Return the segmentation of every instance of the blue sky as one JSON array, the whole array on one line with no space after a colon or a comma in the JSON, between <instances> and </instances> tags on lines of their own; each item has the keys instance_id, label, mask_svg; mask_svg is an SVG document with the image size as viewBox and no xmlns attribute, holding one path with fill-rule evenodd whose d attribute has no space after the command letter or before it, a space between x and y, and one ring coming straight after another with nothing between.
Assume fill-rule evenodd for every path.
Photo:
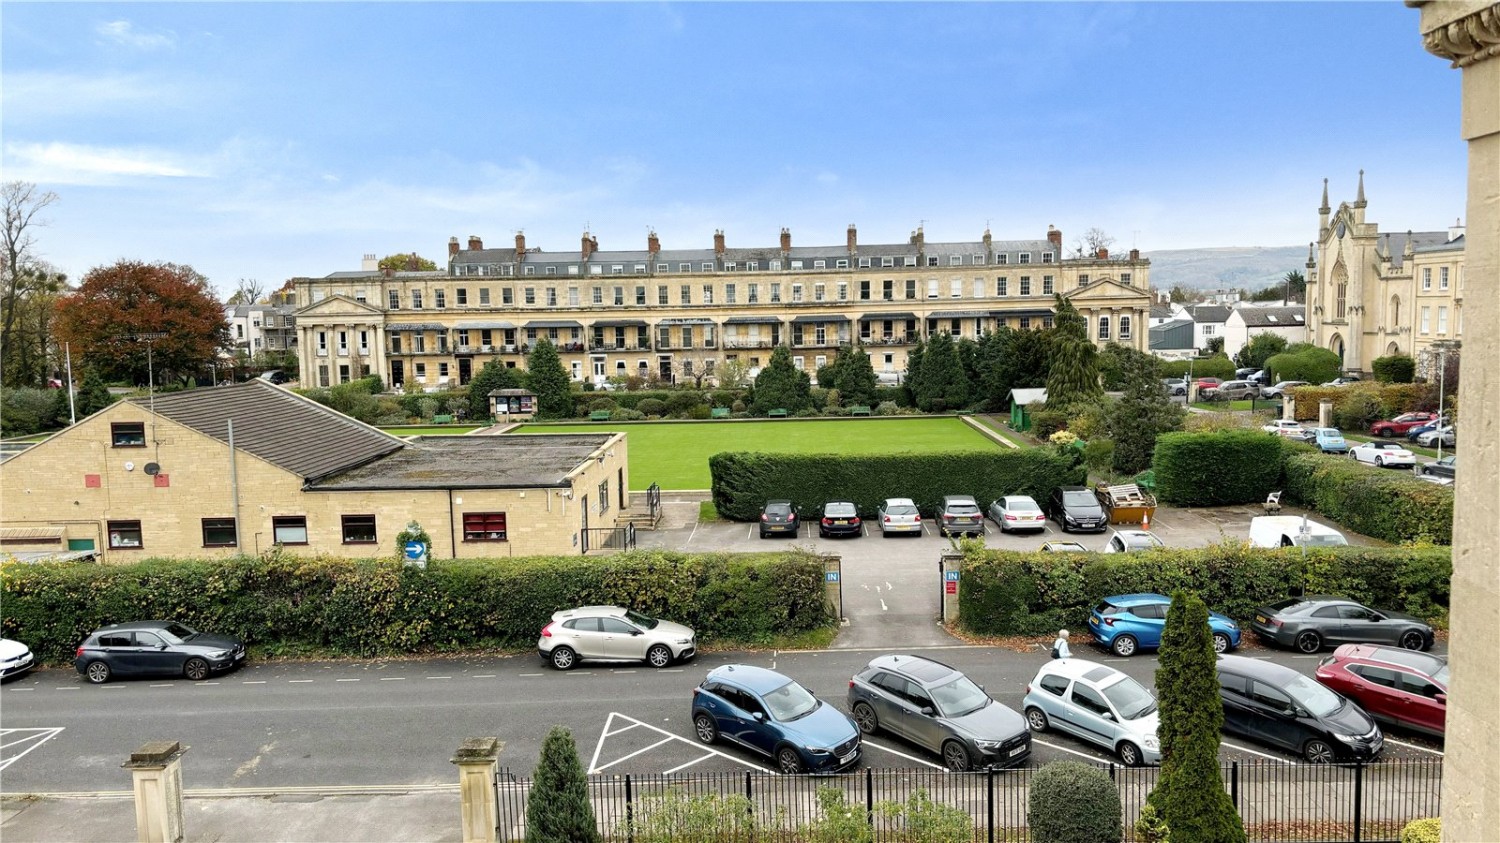
<instances>
[{"instance_id":1,"label":"blue sky","mask_svg":"<svg viewBox=\"0 0 1500 843\"><path fill-rule=\"evenodd\" d=\"M1357 170L1365 168L1370 218L1386 230L1445 228L1464 212L1465 147L1458 135L1460 74L1421 49L1417 13L1399 3L650 3L332 3L6 3L0 23L2 177L36 182L60 196L37 235L40 254L75 278L121 258L192 264L226 294L241 277L275 288L288 278L358 268L361 255L414 251L442 263L450 236L507 246L518 229L546 251L575 250L586 227L605 249L641 249L652 227L666 248L707 248L720 228L731 246L771 245L786 226L798 245L839 244L853 222L863 243L902 241L921 223L929 240L976 240L988 224L997 239L1042 237L1051 223L1072 243L1091 226L1143 250L1304 244L1315 237L1321 178L1331 178L1331 200L1353 199Z\"/></svg>"}]
</instances>

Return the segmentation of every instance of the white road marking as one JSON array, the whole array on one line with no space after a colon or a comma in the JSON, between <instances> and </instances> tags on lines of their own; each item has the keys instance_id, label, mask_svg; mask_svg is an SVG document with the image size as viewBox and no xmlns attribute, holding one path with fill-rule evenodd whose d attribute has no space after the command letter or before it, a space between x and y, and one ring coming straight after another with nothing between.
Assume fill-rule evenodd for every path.
<instances>
[{"instance_id":1,"label":"white road marking","mask_svg":"<svg viewBox=\"0 0 1500 843\"><path fill-rule=\"evenodd\" d=\"M870 590L870 586L867 584L862 584L862 588L867 591Z\"/></svg>"},{"instance_id":2,"label":"white road marking","mask_svg":"<svg viewBox=\"0 0 1500 843\"><path fill-rule=\"evenodd\" d=\"M405 681L406 677L381 677L379 681Z\"/></svg>"},{"instance_id":3,"label":"white road marking","mask_svg":"<svg viewBox=\"0 0 1500 843\"><path fill-rule=\"evenodd\" d=\"M887 605L882 598L880 601L882 611L888 611Z\"/></svg>"},{"instance_id":4,"label":"white road marking","mask_svg":"<svg viewBox=\"0 0 1500 843\"><path fill-rule=\"evenodd\" d=\"M670 769L664 772L664 775L671 775L688 767L709 759L715 757L715 753L709 752L699 758Z\"/></svg>"},{"instance_id":5,"label":"white road marking","mask_svg":"<svg viewBox=\"0 0 1500 843\"><path fill-rule=\"evenodd\" d=\"M633 674L639 671L634 669L630 669L622 670L617 669L612 671L613 674L618 675L624 675Z\"/></svg>"},{"instance_id":6,"label":"white road marking","mask_svg":"<svg viewBox=\"0 0 1500 843\"><path fill-rule=\"evenodd\" d=\"M1296 766L1295 762L1273 755L1244 747L1221 740L1221 746L1227 747L1233 749L1246 752L1270 759L1290 766Z\"/></svg>"},{"instance_id":7,"label":"white road marking","mask_svg":"<svg viewBox=\"0 0 1500 843\"><path fill-rule=\"evenodd\" d=\"M886 581L885 584L887 591L891 591L893 590L893 586L888 582L890 581Z\"/></svg>"},{"instance_id":8,"label":"white road marking","mask_svg":"<svg viewBox=\"0 0 1500 843\"><path fill-rule=\"evenodd\" d=\"M64 731L64 727L47 728L5 729L0 730L0 739L6 739L18 733L29 733L0 745L0 748L9 748L30 741L32 745L21 752L9 758L0 760L0 770L4 770L27 754Z\"/></svg>"},{"instance_id":9,"label":"white road marking","mask_svg":"<svg viewBox=\"0 0 1500 843\"><path fill-rule=\"evenodd\" d=\"M667 735L669 736L655 743L610 762L602 766L591 769L590 774L598 773L614 765L630 759L649 751L678 738L674 735Z\"/></svg>"},{"instance_id":10,"label":"white road marking","mask_svg":"<svg viewBox=\"0 0 1500 843\"><path fill-rule=\"evenodd\" d=\"M1412 743L1406 742L1391 738L1386 736L1386 743L1390 743L1418 750L1435 754L1441 757L1446 754L1442 751Z\"/></svg>"},{"instance_id":11,"label":"white road marking","mask_svg":"<svg viewBox=\"0 0 1500 843\"><path fill-rule=\"evenodd\" d=\"M517 676L524 677L539 677L545 674L539 673L524 673Z\"/></svg>"},{"instance_id":12,"label":"white road marking","mask_svg":"<svg viewBox=\"0 0 1500 843\"><path fill-rule=\"evenodd\" d=\"M599 756L606 739L610 735L609 726L617 717L634 725L643 727L664 736L668 739L678 741L710 754L750 768L775 775L780 775L777 771L735 757L666 731L655 726L616 712L611 712L606 720L605 729L597 744L588 768L591 773L596 771Z\"/></svg>"},{"instance_id":13,"label":"white road marking","mask_svg":"<svg viewBox=\"0 0 1500 843\"><path fill-rule=\"evenodd\" d=\"M80 689L75 687L60 687L56 690L63 691L75 691Z\"/></svg>"},{"instance_id":14,"label":"white road marking","mask_svg":"<svg viewBox=\"0 0 1500 843\"><path fill-rule=\"evenodd\" d=\"M1314 654L1312 655L1292 655L1291 658L1296 659L1310 659L1321 658L1321 654Z\"/></svg>"},{"instance_id":15,"label":"white road marking","mask_svg":"<svg viewBox=\"0 0 1500 843\"><path fill-rule=\"evenodd\" d=\"M426 679L431 680L442 680L451 679L451 676L427 676Z\"/></svg>"},{"instance_id":16,"label":"white road marking","mask_svg":"<svg viewBox=\"0 0 1500 843\"><path fill-rule=\"evenodd\" d=\"M197 687L216 686L222 684L218 682L197 682L199 683L194 683L193 687Z\"/></svg>"},{"instance_id":17,"label":"white road marking","mask_svg":"<svg viewBox=\"0 0 1500 843\"><path fill-rule=\"evenodd\" d=\"M1055 749L1067 752L1096 762L1100 760L1100 754L1091 754L1072 749L1061 745L1052 743L1041 739L1033 738L1033 743L1043 745Z\"/></svg>"},{"instance_id":18,"label":"white road marking","mask_svg":"<svg viewBox=\"0 0 1500 843\"><path fill-rule=\"evenodd\" d=\"M695 519L692 530L688 538L684 543L684 550L690 545L692 540L696 533L698 527L698 523Z\"/></svg>"},{"instance_id":19,"label":"white road marking","mask_svg":"<svg viewBox=\"0 0 1500 843\"><path fill-rule=\"evenodd\" d=\"M242 684L266 684L266 680L257 680L255 681L243 681Z\"/></svg>"},{"instance_id":20,"label":"white road marking","mask_svg":"<svg viewBox=\"0 0 1500 843\"><path fill-rule=\"evenodd\" d=\"M677 669L661 669L656 672L663 673L680 673L684 672L684 669L679 668Z\"/></svg>"},{"instance_id":21,"label":"white road marking","mask_svg":"<svg viewBox=\"0 0 1500 843\"><path fill-rule=\"evenodd\" d=\"M496 678L496 675L492 674L486 674L482 675L475 675L471 678Z\"/></svg>"},{"instance_id":22,"label":"white road marking","mask_svg":"<svg viewBox=\"0 0 1500 843\"><path fill-rule=\"evenodd\" d=\"M754 529L753 527L747 529L747 540L751 538L751 535Z\"/></svg>"},{"instance_id":23,"label":"white road marking","mask_svg":"<svg viewBox=\"0 0 1500 843\"><path fill-rule=\"evenodd\" d=\"M11 690L14 692L27 692L34 691L34 688L16 688Z\"/></svg>"},{"instance_id":24,"label":"white road marking","mask_svg":"<svg viewBox=\"0 0 1500 843\"><path fill-rule=\"evenodd\" d=\"M591 671L569 671L564 673L565 676L590 676L595 674Z\"/></svg>"},{"instance_id":25,"label":"white road marking","mask_svg":"<svg viewBox=\"0 0 1500 843\"><path fill-rule=\"evenodd\" d=\"M308 679L301 680L288 680L289 684L298 684L311 683L315 680Z\"/></svg>"},{"instance_id":26,"label":"white road marking","mask_svg":"<svg viewBox=\"0 0 1500 843\"><path fill-rule=\"evenodd\" d=\"M868 739L863 739L862 744L867 747L878 749L934 769L944 769L942 766L900 751L883 746Z\"/></svg>"},{"instance_id":27,"label":"white road marking","mask_svg":"<svg viewBox=\"0 0 1500 843\"><path fill-rule=\"evenodd\" d=\"M173 683L158 683L149 685L149 687L158 688L168 688L173 687Z\"/></svg>"},{"instance_id":28,"label":"white road marking","mask_svg":"<svg viewBox=\"0 0 1500 843\"><path fill-rule=\"evenodd\" d=\"M358 678L341 678L334 681L339 682L355 682L362 681Z\"/></svg>"},{"instance_id":29,"label":"white road marking","mask_svg":"<svg viewBox=\"0 0 1500 843\"><path fill-rule=\"evenodd\" d=\"M635 728L640 724L636 723L631 723L631 724L617 730L611 731L607 729L603 732L603 736L606 737L617 735Z\"/></svg>"}]
</instances>

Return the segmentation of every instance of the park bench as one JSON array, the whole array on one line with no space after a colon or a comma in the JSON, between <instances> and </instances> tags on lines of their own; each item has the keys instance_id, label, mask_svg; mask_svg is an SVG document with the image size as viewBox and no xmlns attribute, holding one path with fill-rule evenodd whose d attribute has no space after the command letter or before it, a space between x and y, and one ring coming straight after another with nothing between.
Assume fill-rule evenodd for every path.
<instances>
[{"instance_id":1,"label":"park bench","mask_svg":"<svg viewBox=\"0 0 1500 843\"><path fill-rule=\"evenodd\" d=\"M610 410L597 410L591 412L589 417L591 421L609 421L611 416Z\"/></svg>"},{"instance_id":2,"label":"park bench","mask_svg":"<svg viewBox=\"0 0 1500 843\"><path fill-rule=\"evenodd\" d=\"M864 405L857 405L850 408L850 416L871 416L871 407Z\"/></svg>"},{"instance_id":3,"label":"park bench","mask_svg":"<svg viewBox=\"0 0 1500 843\"><path fill-rule=\"evenodd\" d=\"M768 417L775 418L784 418L788 417L788 411L783 408L777 408L768 411Z\"/></svg>"},{"instance_id":4,"label":"park bench","mask_svg":"<svg viewBox=\"0 0 1500 843\"><path fill-rule=\"evenodd\" d=\"M432 416L432 423L437 424L447 424L452 423L454 419L451 414L441 414Z\"/></svg>"},{"instance_id":5,"label":"park bench","mask_svg":"<svg viewBox=\"0 0 1500 843\"><path fill-rule=\"evenodd\" d=\"M711 408L711 419L720 419L729 418L730 414L730 408Z\"/></svg>"}]
</instances>

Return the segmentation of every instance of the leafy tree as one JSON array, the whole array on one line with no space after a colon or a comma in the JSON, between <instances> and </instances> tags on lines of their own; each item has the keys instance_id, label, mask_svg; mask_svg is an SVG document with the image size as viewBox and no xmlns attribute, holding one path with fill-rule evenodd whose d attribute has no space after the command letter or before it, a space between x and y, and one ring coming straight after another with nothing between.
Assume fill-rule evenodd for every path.
<instances>
[{"instance_id":1,"label":"leafy tree","mask_svg":"<svg viewBox=\"0 0 1500 843\"><path fill-rule=\"evenodd\" d=\"M1053 339L1065 337L1087 341L1088 337L1086 320L1071 302L1060 294L1055 294L1054 315L1054 322L1052 332Z\"/></svg>"},{"instance_id":2,"label":"leafy tree","mask_svg":"<svg viewBox=\"0 0 1500 843\"><path fill-rule=\"evenodd\" d=\"M1293 270L1286 273L1283 281L1284 289L1283 300L1289 302L1305 302L1306 288L1307 282L1301 271Z\"/></svg>"},{"instance_id":3,"label":"leafy tree","mask_svg":"<svg viewBox=\"0 0 1500 843\"><path fill-rule=\"evenodd\" d=\"M1208 339L1207 346L1207 352L1211 355L1225 354L1224 349L1225 339L1221 336L1216 336Z\"/></svg>"},{"instance_id":4,"label":"leafy tree","mask_svg":"<svg viewBox=\"0 0 1500 843\"><path fill-rule=\"evenodd\" d=\"M916 405L923 411L939 412L966 407L969 402L969 384L954 342L948 333L939 331L928 339L921 360L921 374L917 386L913 387L913 394Z\"/></svg>"},{"instance_id":5,"label":"leafy tree","mask_svg":"<svg viewBox=\"0 0 1500 843\"><path fill-rule=\"evenodd\" d=\"M1056 298L1056 317L1050 345L1051 352L1047 370L1047 403L1050 408L1065 408L1076 404L1096 401L1104 394L1100 384L1097 347L1087 338L1085 319L1068 300L1059 295Z\"/></svg>"},{"instance_id":6,"label":"leafy tree","mask_svg":"<svg viewBox=\"0 0 1500 843\"><path fill-rule=\"evenodd\" d=\"M1288 342L1284 337L1270 332L1263 332L1253 335L1247 344L1235 355L1234 360L1238 367L1248 367L1263 368L1268 359L1286 350Z\"/></svg>"},{"instance_id":7,"label":"leafy tree","mask_svg":"<svg viewBox=\"0 0 1500 843\"><path fill-rule=\"evenodd\" d=\"M1034 388L1046 386L1049 353L1047 333L1033 330L1017 330L1004 327L986 335L979 346L976 365L981 374L980 395L988 398L992 408L1003 408L1008 406L1011 390L1018 388Z\"/></svg>"},{"instance_id":8,"label":"leafy tree","mask_svg":"<svg viewBox=\"0 0 1500 843\"><path fill-rule=\"evenodd\" d=\"M74 355L110 379L128 379L135 383L143 383L152 367L159 381L192 376L216 362L220 353L233 347L222 308L205 278L189 266L158 262L121 261L88 271L77 291L58 300L55 327L58 341L70 343Z\"/></svg>"},{"instance_id":9,"label":"leafy tree","mask_svg":"<svg viewBox=\"0 0 1500 843\"><path fill-rule=\"evenodd\" d=\"M555 346L545 337L540 337L530 351L527 358L526 388L536 395L538 414L543 419L559 419L571 416L574 408L569 377L562 364Z\"/></svg>"},{"instance_id":10,"label":"leafy tree","mask_svg":"<svg viewBox=\"0 0 1500 843\"><path fill-rule=\"evenodd\" d=\"M1151 466L1156 440L1160 434L1182 429L1187 414L1185 409L1171 400L1161 380L1160 362L1153 356L1126 348L1126 353L1119 354L1124 394L1109 407L1109 427L1115 443L1112 459L1114 470L1122 474L1134 474Z\"/></svg>"},{"instance_id":11,"label":"leafy tree","mask_svg":"<svg viewBox=\"0 0 1500 843\"><path fill-rule=\"evenodd\" d=\"M1331 350L1305 345L1295 352L1291 346L1284 352L1271 357L1265 362L1265 366L1271 370L1277 380L1300 380L1315 384L1321 384L1337 377L1342 367L1342 359Z\"/></svg>"},{"instance_id":12,"label":"leafy tree","mask_svg":"<svg viewBox=\"0 0 1500 843\"><path fill-rule=\"evenodd\" d=\"M761 370L755 381L753 399L755 412L763 415L773 409L783 409L792 412L811 406L810 394L811 384L809 376L803 371L793 366L789 347L782 345L774 347L769 363Z\"/></svg>"},{"instance_id":13,"label":"leafy tree","mask_svg":"<svg viewBox=\"0 0 1500 843\"><path fill-rule=\"evenodd\" d=\"M378 265L379 270L402 271L434 271L438 269L437 265L431 260L424 258L414 252L409 254L401 253L389 255L379 260Z\"/></svg>"},{"instance_id":14,"label":"leafy tree","mask_svg":"<svg viewBox=\"0 0 1500 843\"><path fill-rule=\"evenodd\" d=\"M32 229L47 224L38 215L58 200L58 196L51 191L39 192L35 184L21 181L9 181L0 187L0 212L3 216L3 226L0 230L0 349L5 387L39 383L46 367L20 366L12 357L25 304L37 292L56 292L61 277L41 264L35 252Z\"/></svg>"},{"instance_id":15,"label":"leafy tree","mask_svg":"<svg viewBox=\"0 0 1500 843\"><path fill-rule=\"evenodd\" d=\"M878 380L868 353L858 346L840 348L835 361L835 369L832 386L839 393L842 404L848 406L869 405L873 403Z\"/></svg>"},{"instance_id":16,"label":"leafy tree","mask_svg":"<svg viewBox=\"0 0 1500 843\"><path fill-rule=\"evenodd\" d=\"M1170 829L1171 839L1180 843L1245 843L1245 831L1222 783L1218 753L1223 714L1207 609L1197 594L1175 593L1163 629L1156 679L1159 707L1158 735L1162 753L1162 770L1149 800Z\"/></svg>"},{"instance_id":17,"label":"leafy tree","mask_svg":"<svg viewBox=\"0 0 1500 843\"><path fill-rule=\"evenodd\" d=\"M1092 258L1096 256L1100 249L1106 249L1116 242L1114 238L1098 227L1094 227L1087 230L1075 243L1072 256L1076 258Z\"/></svg>"},{"instance_id":18,"label":"leafy tree","mask_svg":"<svg viewBox=\"0 0 1500 843\"><path fill-rule=\"evenodd\" d=\"M955 347L968 387L970 403L982 397L980 387L982 376L979 366L979 342L970 338L962 337L955 341Z\"/></svg>"},{"instance_id":19,"label":"leafy tree","mask_svg":"<svg viewBox=\"0 0 1500 843\"><path fill-rule=\"evenodd\" d=\"M1117 342L1108 342L1099 354L1099 369L1103 388L1108 391L1117 391L1123 389L1124 383L1124 359L1126 352L1140 353Z\"/></svg>"},{"instance_id":20,"label":"leafy tree","mask_svg":"<svg viewBox=\"0 0 1500 843\"><path fill-rule=\"evenodd\" d=\"M1372 361L1371 366L1372 371L1377 381L1383 383L1410 383L1414 381L1416 365L1412 357L1402 354L1396 354L1379 357Z\"/></svg>"},{"instance_id":21,"label":"leafy tree","mask_svg":"<svg viewBox=\"0 0 1500 843\"><path fill-rule=\"evenodd\" d=\"M235 291L225 303L229 305L248 305L260 303L265 295L263 285L258 280L241 278L236 284Z\"/></svg>"},{"instance_id":22,"label":"leafy tree","mask_svg":"<svg viewBox=\"0 0 1500 843\"><path fill-rule=\"evenodd\" d=\"M481 370L472 377L468 385L468 396L467 405L469 418L475 420L487 419L491 417L489 394L492 390L522 388L522 376L516 369L505 366L498 361L492 360L485 364Z\"/></svg>"},{"instance_id":23,"label":"leafy tree","mask_svg":"<svg viewBox=\"0 0 1500 843\"><path fill-rule=\"evenodd\" d=\"M587 780L570 731L560 726L554 726L545 737L538 764L535 770L527 810L526 843L598 843L600 839L588 792Z\"/></svg>"},{"instance_id":24,"label":"leafy tree","mask_svg":"<svg viewBox=\"0 0 1500 843\"><path fill-rule=\"evenodd\" d=\"M724 389L742 389L749 381L749 364L741 359L725 360L721 366L717 367L717 378L720 387Z\"/></svg>"},{"instance_id":25,"label":"leafy tree","mask_svg":"<svg viewBox=\"0 0 1500 843\"><path fill-rule=\"evenodd\" d=\"M1169 293L1169 299L1172 303L1183 304L1193 303L1201 300L1201 294L1180 284L1173 286Z\"/></svg>"},{"instance_id":26,"label":"leafy tree","mask_svg":"<svg viewBox=\"0 0 1500 843\"><path fill-rule=\"evenodd\" d=\"M30 385L41 386L60 369L61 349L54 340L53 331L57 300L61 297L66 275L47 264L39 262L20 269L18 284L26 291L5 314L12 326L8 345L2 348L4 383L12 386Z\"/></svg>"},{"instance_id":27,"label":"leafy tree","mask_svg":"<svg viewBox=\"0 0 1500 843\"><path fill-rule=\"evenodd\" d=\"M53 427L54 423L50 420L53 408L52 398L48 390L26 387L5 390L0 397L0 433L10 436L29 435Z\"/></svg>"},{"instance_id":28,"label":"leafy tree","mask_svg":"<svg viewBox=\"0 0 1500 843\"><path fill-rule=\"evenodd\" d=\"M75 410L77 417L81 419L107 407L115 401L96 369L88 368L81 381L75 400Z\"/></svg>"},{"instance_id":29,"label":"leafy tree","mask_svg":"<svg viewBox=\"0 0 1500 843\"><path fill-rule=\"evenodd\" d=\"M835 373L837 365L837 355L834 360L816 368L813 380L819 388L827 389L834 388L835 377Z\"/></svg>"}]
</instances>

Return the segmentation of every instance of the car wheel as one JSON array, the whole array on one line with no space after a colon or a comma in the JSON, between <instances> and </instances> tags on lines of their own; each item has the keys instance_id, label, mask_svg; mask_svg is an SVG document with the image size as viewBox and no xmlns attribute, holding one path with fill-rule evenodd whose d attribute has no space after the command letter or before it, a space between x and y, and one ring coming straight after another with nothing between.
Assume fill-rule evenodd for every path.
<instances>
[{"instance_id":1,"label":"car wheel","mask_svg":"<svg viewBox=\"0 0 1500 843\"><path fill-rule=\"evenodd\" d=\"M207 661L201 658L189 658L184 665L184 674L189 680L200 681L207 678L210 673L210 667Z\"/></svg>"},{"instance_id":2,"label":"car wheel","mask_svg":"<svg viewBox=\"0 0 1500 843\"><path fill-rule=\"evenodd\" d=\"M111 669L107 663L100 661L89 662L85 669L85 676L88 681L93 684L102 684L110 680L111 674Z\"/></svg>"},{"instance_id":3,"label":"car wheel","mask_svg":"<svg viewBox=\"0 0 1500 843\"><path fill-rule=\"evenodd\" d=\"M1380 431L1379 435L1383 438L1393 438L1395 434L1394 430L1390 428L1385 428Z\"/></svg>"},{"instance_id":4,"label":"car wheel","mask_svg":"<svg viewBox=\"0 0 1500 843\"><path fill-rule=\"evenodd\" d=\"M784 746L776 752L777 767L782 774L796 774L802 772L803 765L800 757L796 750L789 746Z\"/></svg>"},{"instance_id":5,"label":"car wheel","mask_svg":"<svg viewBox=\"0 0 1500 843\"><path fill-rule=\"evenodd\" d=\"M552 665L556 669L562 671L570 670L577 665L577 655L571 648L564 646L560 646L553 649L550 656Z\"/></svg>"},{"instance_id":6,"label":"car wheel","mask_svg":"<svg viewBox=\"0 0 1500 843\"><path fill-rule=\"evenodd\" d=\"M951 740L944 743L942 752L944 765L949 772L966 772L970 770L972 765L971 759L967 750L960 742Z\"/></svg>"},{"instance_id":7,"label":"car wheel","mask_svg":"<svg viewBox=\"0 0 1500 843\"><path fill-rule=\"evenodd\" d=\"M1419 651L1425 649L1426 639L1424 635L1418 631L1414 630L1410 630L1402 634L1399 641L1400 646L1409 650Z\"/></svg>"},{"instance_id":8,"label":"car wheel","mask_svg":"<svg viewBox=\"0 0 1500 843\"><path fill-rule=\"evenodd\" d=\"M1049 722L1047 716L1041 709L1034 707L1026 708L1025 714L1026 720L1029 727L1032 731L1039 732L1046 732L1049 727Z\"/></svg>"},{"instance_id":9,"label":"car wheel","mask_svg":"<svg viewBox=\"0 0 1500 843\"><path fill-rule=\"evenodd\" d=\"M879 729L878 718L873 708L865 703L861 702L855 704L853 708L853 719L863 735L874 735Z\"/></svg>"},{"instance_id":10,"label":"car wheel","mask_svg":"<svg viewBox=\"0 0 1500 843\"><path fill-rule=\"evenodd\" d=\"M1130 635L1120 635L1114 639L1111 645L1112 651L1117 655L1123 657L1130 657L1137 651L1138 643L1134 637Z\"/></svg>"},{"instance_id":11,"label":"car wheel","mask_svg":"<svg viewBox=\"0 0 1500 843\"><path fill-rule=\"evenodd\" d=\"M1333 762L1335 758L1332 746L1324 740L1318 739L1311 739L1303 746L1303 755L1308 762L1314 764L1328 764Z\"/></svg>"},{"instance_id":12,"label":"car wheel","mask_svg":"<svg viewBox=\"0 0 1500 843\"><path fill-rule=\"evenodd\" d=\"M1227 652L1231 649L1231 642L1229 636L1223 633L1212 633L1214 652L1220 654Z\"/></svg>"},{"instance_id":13,"label":"car wheel","mask_svg":"<svg viewBox=\"0 0 1500 843\"><path fill-rule=\"evenodd\" d=\"M1384 467L1384 461L1382 457L1376 456L1374 460L1375 467Z\"/></svg>"},{"instance_id":14,"label":"car wheel","mask_svg":"<svg viewBox=\"0 0 1500 843\"><path fill-rule=\"evenodd\" d=\"M1322 646L1321 636L1317 633L1312 631L1305 631L1298 634L1295 639L1295 647L1301 652L1309 654L1318 652Z\"/></svg>"},{"instance_id":15,"label":"car wheel","mask_svg":"<svg viewBox=\"0 0 1500 843\"><path fill-rule=\"evenodd\" d=\"M670 665L672 661L672 655L670 650L666 645L660 644L656 644L649 648L646 654L646 660L648 664L654 668L664 668Z\"/></svg>"},{"instance_id":16,"label":"car wheel","mask_svg":"<svg viewBox=\"0 0 1500 843\"><path fill-rule=\"evenodd\" d=\"M698 740L706 745L715 743L718 737L718 731L714 719L706 713L699 713L694 718L694 733Z\"/></svg>"},{"instance_id":17,"label":"car wheel","mask_svg":"<svg viewBox=\"0 0 1500 843\"><path fill-rule=\"evenodd\" d=\"M1143 765L1143 757L1140 749L1133 742L1125 741L1118 746L1116 752L1122 764L1129 767L1137 767Z\"/></svg>"}]
</instances>

